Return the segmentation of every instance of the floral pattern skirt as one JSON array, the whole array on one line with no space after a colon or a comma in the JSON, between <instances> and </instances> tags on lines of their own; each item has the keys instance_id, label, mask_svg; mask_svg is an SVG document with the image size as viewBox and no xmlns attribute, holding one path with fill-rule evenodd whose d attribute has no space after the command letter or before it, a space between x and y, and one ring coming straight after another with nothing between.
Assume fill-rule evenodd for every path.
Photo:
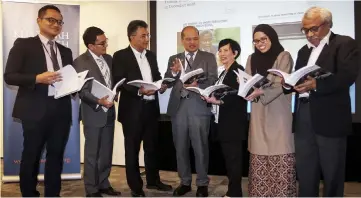
<instances>
[{"instance_id":1,"label":"floral pattern skirt","mask_svg":"<svg viewBox=\"0 0 361 198\"><path fill-rule=\"evenodd\" d=\"M250 157L249 180L248 189L250 197L296 197L297 192L296 181L295 153L289 154L268 156L264 155L259 155L251 154Z\"/></svg>"}]
</instances>

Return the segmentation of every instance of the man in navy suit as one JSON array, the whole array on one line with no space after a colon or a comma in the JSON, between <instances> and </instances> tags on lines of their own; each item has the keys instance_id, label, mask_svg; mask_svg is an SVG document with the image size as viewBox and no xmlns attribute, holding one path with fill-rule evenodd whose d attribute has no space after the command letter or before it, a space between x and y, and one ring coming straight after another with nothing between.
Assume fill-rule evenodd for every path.
<instances>
[{"instance_id":1,"label":"man in navy suit","mask_svg":"<svg viewBox=\"0 0 361 198\"><path fill-rule=\"evenodd\" d=\"M56 71L65 66L73 63L72 51L55 41L55 37L61 32L63 23L63 18L60 11L56 6L50 5L46 5L39 10L37 21L40 31L40 35L29 38L19 38L15 41L14 45L9 54L4 75L4 79L7 84L19 87L13 111L13 117L20 119L22 122L24 141L20 169L20 187L22 196L36 197L41 194L36 190L40 158L45 144L47 151L45 169L45 197L52 197L60 196L61 184L61 176L63 165L63 157L69 134L72 117L70 96L66 96L59 99L54 99L55 90L52 84L61 80L61 76Z\"/></svg>"}]
</instances>

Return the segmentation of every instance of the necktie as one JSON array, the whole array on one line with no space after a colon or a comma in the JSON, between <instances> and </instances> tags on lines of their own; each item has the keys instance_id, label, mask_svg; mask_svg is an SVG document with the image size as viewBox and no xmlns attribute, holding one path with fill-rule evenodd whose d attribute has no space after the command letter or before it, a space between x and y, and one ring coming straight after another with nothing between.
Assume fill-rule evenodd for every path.
<instances>
[{"instance_id":1,"label":"necktie","mask_svg":"<svg viewBox=\"0 0 361 198\"><path fill-rule=\"evenodd\" d=\"M48 43L50 46L51 59L53 64L54 71L56 71L60 69L59 64L57 59L57 55L55 54L54 47L54 41L50 41L49 39Z\"/></svg>"},{"instance_id":2,"label":"necktie","mask_svg":"<svg viewBox=\"0 0 361 198\"><path fill-rule=\"evenodd\" d=\"M188 54L190 57L188 60L188 65L186 69L186 72L188 72L192 70L191 68L192 68L194 60L193 55L194 57L194 53L193 52L189 52Z\"/></svg>"},{"instance_id":3,"label":"necktie","mask_svg":"<svg viewBox=\"0 0 361 198\"><path fill-rule=\"evenodd\" d=\"M108 88L111 88L111 84L110 75L109 68L107 67L102 59L97 59L98 62L103 76L105 81Z\"/></svg>"}]
</instances>

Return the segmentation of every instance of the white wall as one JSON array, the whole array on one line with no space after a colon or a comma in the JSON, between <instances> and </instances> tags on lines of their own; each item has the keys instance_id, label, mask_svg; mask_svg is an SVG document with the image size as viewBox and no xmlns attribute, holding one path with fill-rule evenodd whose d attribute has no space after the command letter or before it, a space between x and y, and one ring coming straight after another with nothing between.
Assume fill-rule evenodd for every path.
<instances>
[{"instance_id":1,"label":"white wall","mask_svg":"<svg viewBox=\"0 0 361 198\"><path fill-rule=\"evenodd\" d=\"M130 21L136 19L145 20L149 25L148 2L146 1L80 1L76 0L60 1L55 0L51 1L33 0L27 1L21 0L24 2L46 3L63 4L76 4L80 5L80 32L79 39L80 43L79 50L80 54L86 51L86 48L83 43L82 39L82 35L85 29L90 26L96 26L104 30L106 35L109 39L108 53L111 55L118 50L127 47L129 44L127 36L127 26ZM121 124L116 122L114 141L113 164L120 165L125 165L124 156L124 141ZM3 73L3 56L0 56L0 66L1 70L0 81L0 98L3 98ZM0 150L1 158L3 155L3 133L2 128L3 120L0 119ZM83 132L81 127L80 136L81 134L81 162L83 162L84 140ZM2 20L2 15L0 15L0 46L2 46L2 28L1 24ZM142 150L139 157L141 167L144 163L143 157L144 155ZM0 115L2 118L3 110L3 105L0 105ZM2 54L2 47L0 47L0 54ZM34 15L34 23L36 17Z\"/></svg>"}]
</instances>

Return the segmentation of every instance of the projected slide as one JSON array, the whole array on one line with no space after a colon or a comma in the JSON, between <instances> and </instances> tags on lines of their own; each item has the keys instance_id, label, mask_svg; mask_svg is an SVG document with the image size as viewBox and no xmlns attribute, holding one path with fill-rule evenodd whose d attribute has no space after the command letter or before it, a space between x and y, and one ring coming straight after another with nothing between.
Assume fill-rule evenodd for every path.
<instances>
[{"instance_id":1,"label":"projected slide","mask_svg":"<svg viewBox=\"0 0 361 198\"><path fill-rule=\"evenodd\" d=\"M245 66L248 56L254 52L254 47L252 43L252 37L253 29L259 24L263 23L270 24L276 31L284 48L291 53L293 60L296 61L298 50L307 43L305 36L300 32L302 18L305 11L312 6L319 6L327 8L333 13L333 26L332 31L338 34L348 35L354 39L355 34L354 21L354 1L348 1L337 2L333 1L321 1L317 2L313 1L293 1L267 2L225 1L221 2L211 1L177 0L169 1L157 1L157 52L159 68L163 76L166 70L169 57L177 53L184 51L181 43L180 32L182 28L188 25L192 25L198 28L200 32L200 49L214 54L218 64L218 71L221 72L223 67L218 58L217 51L219 41L225 38L231 38L239 42L241 46L241 54L237 60L239 64ZM164 94L160 95L160 103L161 113L166 113L170 91L168 89ZM352 112L355 112L355 86L352 86L350 90L352 105Z\"/></svg>"}]
</instances>

